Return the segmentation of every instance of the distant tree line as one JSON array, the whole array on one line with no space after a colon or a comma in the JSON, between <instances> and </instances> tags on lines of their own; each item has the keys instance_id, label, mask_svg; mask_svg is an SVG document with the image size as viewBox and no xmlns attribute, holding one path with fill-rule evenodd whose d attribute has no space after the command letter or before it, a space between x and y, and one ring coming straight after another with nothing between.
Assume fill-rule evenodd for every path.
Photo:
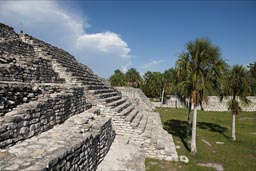
<instances>
[{"instance_id":1,"label":"distant tree line","mask_svg":"<svg viewBox=\"0 0 256 171\"><path fill-rule=\"evenodd\" d=\"M219 96L221 100L228 96L232 96L228 103L228 108L232 114L231 140L236 140L235 131L235 116L241 112L241 105L247 105L251 103L247 96L256 96L256 62L251 63L246 67L239 65L229 66L221 57L219 48L206 39L197 39L194 41L190 41L186 44L185 49L178 57L175 68L170 68L163 73L147 71L142 78L135 68L132 68L124 74L120 70L116 70L114 74L110 78L111 86L131 86L137 88L141 88L148 97L161 97L162 103L165 95L166 94L174 94L182 100L188 102L187 108L188 110L188 121L187 132L189 136L191 133L191 153L195 155L197 151L196 144L196 134L197 112L200 106L203 110L202 103L208 101L208 96L212 95ZM191 119L191 113L193 109L192 122ZM238 98L242 103L238 103Z\"/></svg>"},{"instance_id":2,"label":"distant tree line","mask_svg":"<svg viewBox=\"0 0 256 171\"><path fill-rule=\"evenodd\" d=\"M109 80L112 86L128 86L142 89L146 96L150 98L160 98L164 95L175 95L181 98L188 92L186 92L189 87L188 81L185 86L185 80L192 80L192 78L189 78L190 74L189 73L189 65L188 60L185 54L180 54L179 58L176 63L176 67L165 70L163 73L159 72L155 72L147 71L142 77L139 73L135 68L131 68L125 73L118 69L114 71L114 74L110 76ZM237 66L241 67L244 73L244 77L246 77L248 81L247 83L250 90L247 93L248 96L256 96L256 62L250 64L246 67L240 65L236 65L232 67L228 66L224 61L222 61L225 66L224 72L220 74L226 77L232 73L232 69ZM219 81L208 78L206 83L207 89L206 96L219 96L221 93L221 88L223 88L224 84L228 79L223 79L224 82Z\"/></svg>"}]
</instances>

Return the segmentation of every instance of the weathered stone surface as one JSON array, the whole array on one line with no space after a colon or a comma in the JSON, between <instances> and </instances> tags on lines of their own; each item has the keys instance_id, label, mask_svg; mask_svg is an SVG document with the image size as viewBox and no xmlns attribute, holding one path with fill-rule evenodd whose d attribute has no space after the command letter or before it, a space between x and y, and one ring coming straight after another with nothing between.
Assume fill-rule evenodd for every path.
<instances>
[{"instance_id":1,"label":"weathered stone surface","mask_svg":"<svg viewBox=\"0 0 256 171\"><path fill-rule=\"evenodd\" d=\"M90 104L86 104L83 92L83 89L75 88L73 89L67 89L62 92L53 94L48 98L44 96L40 97L37 101L32 101L31 103L27 103L16 108L15 111L7 113L0 122L3 125L8 125L8 137L6 134L7 132L0 133L0 138L1 136L0 142L4 142L0 147L2 148L6 146L11 145L19 141L48 130L52 128L55 124L60 124L71 116L82 112L90 107ZM18 125L14 127L9 127L14 124Z\"/></svg>"},{"instance_id":2,"label":"weathered stone surface","mask_svg":"<svg viewBox=\"0 0 256 171\"><path fill-rule=\"evenodd\" d=\"M79 62L67 52L52 45L25 34L18 35L8 26L0 25L1 32L0 37L1 48L0 53L0 142L0 147L7 151L0 153L0 170L86 170L91 171L96 169L98 164L103 160L101 169L105 170L122 169L144 171L144 156L167 160L177 161L178 157L171 135L164 131L161 124L159 113L151 112L152 104L141 91L136 89L118 90L106 84L104 80L93 74L92 70ZM118 137L110 149L113 136L112 125ZM89 112L80 113L88 108L94 115ZM119 91L126 91L127 98ZM112 122L106 120L104 116L111 118ZM108 157L103 159L110 147ZM110 169L111 164L116 167ZM111 160L112 156L116 160ZM123 148L120 152L117 151Z\"/></svg>"},{"instance_id":3,"label":"weathered stone surface","mask_svg":"<svg viewBox=\"0 0 256 171\"><path fill-rule=\"evenodd\" d=\"M110 150L106 157L105 157L103 161L99 166L97 170L98 171L122 171L120 170L129 171L141 171L145 170L144 161L144 154L142 150L137 146L133 144L129 143L129 137L125 136L116 136L115 140L110 148Z\"/></svg>"},{"instance_id":4,"label":"weathered stone surface","mask_svg":"<svg viewBox=\"0 0 256 171\"><path fill-rule=\"evenodd\" d=\"M148 110L150 111L154 109L155 107L149 100L141 90L142 89L138 89L130 87L114 87L118 90L121 91L122 94L129 97L130 98L135 99L133 98L139 99L139 102L142 107L143 105L143 108Z\"/></svg>"},{"instance_id":5,"label":"weathered stone surface","mask_svg":"<svg viewBox=\"0 0 256 171\"><path fill-rule=\"evenodd\" d=\"M65 170L75 165L84 169L85 171L92 167L94 171L98 164L106 154L114 138L114 133L111 127L111 123L110 119L98 117L90 113L84 112L80 114L73 116L64 123L44 133L26 140L11 147L5 151L4 156L1 152L0 159L0 170L4 171L11 170L15 170L19 171L22 170L26 171L47 170ZM80 134L79 130L87 128L91 128L87 131ZM103 126L98 129L94 129L94 124Z\"/></svg>"}]
</instances>

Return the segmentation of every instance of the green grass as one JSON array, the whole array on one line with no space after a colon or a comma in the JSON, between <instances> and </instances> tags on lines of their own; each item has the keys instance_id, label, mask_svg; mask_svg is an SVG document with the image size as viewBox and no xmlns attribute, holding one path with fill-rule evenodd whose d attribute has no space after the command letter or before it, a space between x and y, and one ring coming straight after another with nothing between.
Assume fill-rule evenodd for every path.
<instances>
[{"instance_id":1,"label":"green grass","mask_svg":"<svg viewBox=\"0 0 256 171\"><path fill-rule=\"evenodd\" d=\"M231 114L228 112L208 112L198 111L197 128L197 147L198 153L194 156L190 154L190 138L186 134L186 129L187 111L184 109L162 108L157 108L157 110L160 114L163 126L168 132L172 134L176 145L180 146L180 149L177 149L178 155L184 155L188 157L190 161L188 164L177 162L169 162L152 159L146 159L146 171L206 171L215 170L212 168L198 166L198 163L208 163L208 162L221 164L225 171L256 171L256 112L243 112L236 117L236 131L237 141L234 142L230 140L231 128ZM201 140L203 139L210 143L211 147ZM216 142L222 142L225 144L216 144Z\"/></svg>"}]
</instances>

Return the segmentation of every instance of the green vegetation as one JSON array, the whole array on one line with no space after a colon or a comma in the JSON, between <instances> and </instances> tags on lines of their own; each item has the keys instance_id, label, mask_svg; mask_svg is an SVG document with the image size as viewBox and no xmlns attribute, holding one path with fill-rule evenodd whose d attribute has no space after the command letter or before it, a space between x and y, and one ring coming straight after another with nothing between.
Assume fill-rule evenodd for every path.
<instances>
[{"instance_id":1,"label":"green vegetation","mask_svg":"<svg viewBox=\"0 0 256 171\"><path fill-rule=\"evenodd\" d=\"M224 87L224 94L231 95L231 98L228 103L228 109L231 110L232 114L232 122L231 137L234 142L236 140L235 127L236 115L238 115L241 111L242 110L238 101L239 99L242 103L242 105L248 105L251 103L249 99L246 97L248 96L250 91L250 87L248 86L250 81L246 71L244 67L240 65L235 65L232 69L227 75L227 80L223 83Z\"/></svg>"},{"instance_id":2,"label":"green vegetation","mask_svg":"<svg viewBox=\"0 0 256 171\"><path fill-rule=\"evenodd\" d=\"M248 67L249 69L249 79L250 81L248 86L250 87L251 91L251 95L256 96L256 62L252 63L250 63Z\"/></svg>"},{"instance_id":3,"label":"green vegetation","mask_svg":"<svg viewBox=\"0 0 256 171\"><path fill-rule=\"evenodd\" d=\"M151 72L149 71L145 73L143 77L144 79L144 85L142 86L142 90L145 94L148 98L149 97L153 98L162 96L166 94L175 94L176 90L177 78L177 74L175 69L172 68L167 70L163 73L157 72Z\"/></svg>"},{"instance_id":4,"label":"green vegetation","mask_svg":"<svg viewBox=\"0 0 256 171\"><path fill-rule=\"evenodd\" d=\"M118 69L114 71L114 73L110 78L110 82L112 86L126 86L127 84L125 74L123 73Z\"/></svg>"},{"instance_id":5,"label":"green vegetation","mask_svg":"<svg viewBox=\"0 0 256 171\"><path fill-rule=\"evenodd\" d=\"M198 163L217 163L222 165L225 171L255 171L256 165L256 112L241 112L237 117L236 129L237 139L235 142L230 139L231 129L231 123L232 117L230 116L230 112L208 112L198 111L197 137L197 146L199 150L196 156L190 154L190 137L188 137L186 133L187 113L186 109L158 108L157 110L160 114L164 129L168 130L168 132L172 134L176 145L180 146L180 149L177 149L178 155L184 155L188 157L190 161L189 164L178 162L169 162L152 159L146 159L146 171L206 171L215 170L212 168L198 166ZM216 142L223 142L223 144L216 144Z\"/></svg>"},{"instance_id":6,"label":"green vegetation","mask_svg":"<svg viewBox=\"0 0 256 171\"><path fill-rule=\"evenodd\" d=\"M120 71L119 69L115 70L114 74L110 76L110 79L109 79L112 86L130 86L136 88L140 88L143 84L143 80L140 75L135 68L130 68L125 74Z\"/></svg>"}]
</instances>

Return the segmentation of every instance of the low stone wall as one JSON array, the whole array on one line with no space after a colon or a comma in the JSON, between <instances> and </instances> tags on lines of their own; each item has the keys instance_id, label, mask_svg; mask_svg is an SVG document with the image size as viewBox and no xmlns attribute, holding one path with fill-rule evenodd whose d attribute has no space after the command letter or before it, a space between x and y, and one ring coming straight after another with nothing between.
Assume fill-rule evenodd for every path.
<instances>
[{"instance_id":1,"label":"low stone wall","mask_svg":"<svg viewBox=\"0 0 256 171\"><path fill-rule=\"evenodd\" d=\"M93 136L92 135L87 138L79 144L63 153L65 155L59 155L54 161L56 162L50 162L48 168L43 168L41 169L50 170L78 170L95 171L97 167L107 153L114 139L115 134L114 133L112 129L111 120L109 120L102 126L101 126L97 133Z\"/></svg>"},{"instance_id":2,"label":"low stone wall","mask_svg":"<svg viewBox=\"0 0 256 171\"><path fill-rule=\"evenodd\" d=\"M6 115L0 118L0 148L15 144L17 142L41 133L50 129L54 127L54 125L63 123L68 118L73 115L78 114L91 107L91 104L86 104L84 94L82 88L76 88L74 89L66 90L65 92L49 94L41 97L36 101L32 101L28 103L21 105L14 110L5 114Z\"/></svg>"},{"instance_id":3,"label":"low stone wall","mask_svg":"<svg viewBox=\"0 0 256 171\"><path fill-rule=\"evenodd\" d=\"M116 89L122 93L122 95L128 96L130 98L135 98L139 99L139 103L143 105L142 106L146 109L151 110L155 108L155 107L149 100L142 91L142 90L138 88L128 87L115 87Z\"/></svg>"},{"instance_id":4,"label":"low stone wall","mask_svg":"<svg viewBox=\"0 0 256 171\"><path fill-rule=\"evenodd\" d=\"M0 82L0 116L2 116L6 113L10 111L15 107L18 105L25 103L27 103L34 100L37 100L39 94L42 94L42 91L38 88L33 88L33 86L29 84L8 83L6 83Z\"/></svg>"},{"instance_id":5,"label":"low stone wall","mask_svg":"<svg viewBox=\"0 0 256 171\"><path fill-rule=\"evenodd\" d=\"M203 103L203 109L206 111L228 111L228 102L231 97L228 97L226 100L225 97L221 103L220 100L218 96L209 96L208 99L208 103ZM176 108L184 108L185 106L179 99L174 96L168 96L168 99L167 99L165 104L163 105L162 106ZM256 111L256 97L250 96L248 98L252 103L248 106L242 106L242 110L245 111ZM161 104L157 104L160 106L162 105Z\"/></svg>"},{"instance_id":6,"label":"low stone wall","mask_svg":"<svg viewBox=\"0 0 256 171\"><path fill-rule=\"evenodd\" d=\"M37 83L30 83L12 82L0 81L0 116L2 116L6 113L9 112L19 105L21 105L25 103L29 103L31 101L37 100L39 95L55 93L67 90L66 86L62 84L57 84Z\"/></svg>"},{"instance_id":7,"label":"low stone wall","mask_svg":"<svg viewBox=\"0 0 256 171\"><path fill-rule=\"evenodd\" d=\"M112 128L111 120L103 117L98 117L90 113L84 112L68 119L65 123L58 125L52 129L39 135L26 140L1 152L0 153L0 170L3 171L50 171L54 170L73 171L81 170L92 171L96 171L98 165L109 149L114 139L115 134Z\"/></svg>"}]
</instances>

